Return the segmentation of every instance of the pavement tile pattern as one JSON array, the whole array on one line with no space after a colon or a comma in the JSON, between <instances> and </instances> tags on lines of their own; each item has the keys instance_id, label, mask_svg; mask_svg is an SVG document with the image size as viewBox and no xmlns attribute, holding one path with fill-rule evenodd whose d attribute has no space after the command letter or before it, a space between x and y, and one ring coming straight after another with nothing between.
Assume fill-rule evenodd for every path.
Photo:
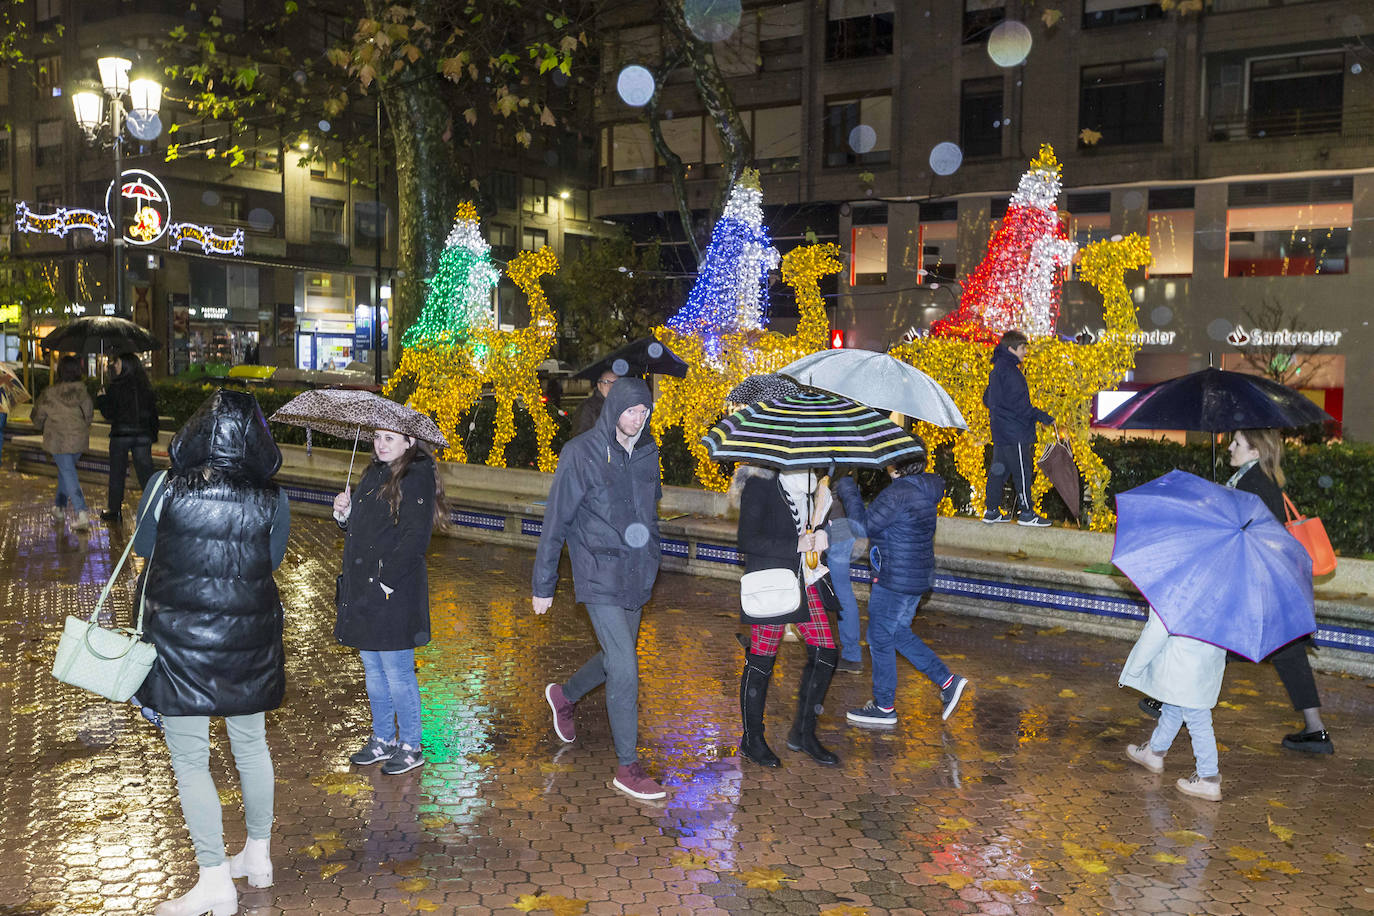
<instances>
[{"instance_id":1,"label":"pavement tile pattern","mask_svg":"<svg viewBox=\"0 0 1374 916\"><path fill-rule=\"evenodd\" d=\"M952 616L933 602L917 616L917 629L972 686L954 717L942 725L936 690L903 662L895 729L847 727L842 712L867 700L868 675L837 674L821 723L820 737L843 758L840 770L823 768L784 747L804 651L785 642L768 702L768 733L785 766L771 771L738 761L737 593L733 583L664 574L641 634L640 741L644 762L672 791L662 803L636 802L608 788L615 763L600 692L579 704L577 742L563 746L552 731L542 686L571 674L596 646L587 620L565 588L543 619L528 610L529 552L438 538L430 554L434 642L418 653L428 766L394 778L347 764L369 731L361 665L332 638L332 594L343 541L332 522L298 515L279 580L287 610L288 696L267 721L276 770L275 887L257 890L240 883L241 912L252 914L794 914L1097 913L1336 914L1374 912L1374 685L1357 678L1317 675L1338 754L1315 758L1282 750L1277 741L1297 724L1271 668L1243 663L1231 666L1215 716L1226 798L1220 805L1183 797L1172 784L1192 771L1187 735L1180 735L1160 777L1127 762L1124 744L1143 741L1152 725L1114 681L1129 645L1081 634ZM64 615L89 611L127 534L98 524L87 534L72 533L48 517L54 480L6 471L0 479L0 651L7 663L0 675L0 914L141 914L193 884L195 868L164 743L131 707L107 703L55 682L48 673ZM244 839L236 776L220 724L212 757L231 851ZM110 618L128 622L128 586L115 589Z\"/></svg>"}]
</instances>

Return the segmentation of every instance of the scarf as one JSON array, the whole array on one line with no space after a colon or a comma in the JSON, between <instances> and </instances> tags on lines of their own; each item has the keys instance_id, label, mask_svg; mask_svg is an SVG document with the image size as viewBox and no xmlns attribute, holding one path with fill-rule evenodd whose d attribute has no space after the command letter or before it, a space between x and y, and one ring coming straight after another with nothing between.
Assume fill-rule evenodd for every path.
<instances>
[{"instance_id":1,"label":"scarf","mask_svg":"<svg viewBox=\"0 0 1374 916\"><path fill-rule=\"evenodd\" d=\"M1228 480L1225 485L1228 488L1235 489L1243 476L1253 467L1258 463L1258 459L1251 459L1236 469L1232 476Z\"/></svg>"},{"instance_id":2,"label":"scarf","mask_svg":"<svg viewBox=\"0 0 1374 916\"><path fill-rule=\"evenodd\" d=\"M817 519L823 520L829 509L831 498L828 488L813 493L815 482L812 470L780 472L778 476L779 485L793 518L796 533L800 536L806 532L811 521ZM803 560L801 567L805 582L808 587L829 573L829 569L821 562L812 570Z\"/></svg>"}]
</instances>

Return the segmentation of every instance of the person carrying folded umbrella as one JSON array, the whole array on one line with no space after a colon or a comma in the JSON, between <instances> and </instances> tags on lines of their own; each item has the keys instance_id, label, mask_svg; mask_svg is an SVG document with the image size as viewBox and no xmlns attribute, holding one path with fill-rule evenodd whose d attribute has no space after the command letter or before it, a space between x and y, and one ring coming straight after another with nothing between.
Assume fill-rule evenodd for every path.
<instances>
[{"instance_id":1,"label":"person carrying folded umbrella","mask_svg":"<svg viewBox=\"0 0 1374 916\"><path fill-rule=\"evenodd\" d=\"M1012 516L1001 511L1002 492L1010 475L1016 497L1016 520L1019 525L1029 527L1048 527L1050 522L1035 512L1031 501L1032 463L1037 423L1053 425L1056 419L1031 403L1027 382L1019 366L1028 349L1028 339L1021 331L1009 330L1003 334L992 356L992 368L982 402L988 409L993 449L986 485L984 522L990 524L1011 522Z\"/></svg>"}]
</instances>

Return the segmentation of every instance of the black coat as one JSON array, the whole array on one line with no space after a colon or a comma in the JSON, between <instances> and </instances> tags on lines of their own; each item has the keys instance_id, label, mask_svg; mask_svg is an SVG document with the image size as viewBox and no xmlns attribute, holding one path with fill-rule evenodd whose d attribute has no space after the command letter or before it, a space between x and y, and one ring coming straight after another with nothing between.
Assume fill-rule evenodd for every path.
<instances>
[{"instance_id":1,"label":"black coat","mask_svg":"<svg viewBox=\"0 0 1374 916\"><path fill-rule=\"evenodd\" d=\"M1022 444L1034 442L1036 438L1035 423L1054 424L1054 417L1033 406L1030 399L1028 385L1019 365L1019 359L1007 349L999 344L994 351L988 385L983 396L983 402L989 411L990 432L994 444Z\"/></svg>"},{"instance_id":2,"label":"black coat","mask_svg":"<svg viewBox=\"0 0 1374 916\"><path fill-rule=\"evenodd\" d=\"M1286 511L1281 488L1263 470L1257 462L1237 481L1236 489L1247 491L1259 496L1267 507L1281 524L1286 520Z\"/></svg>"},{"instance_id":3,"label":"black coat","mask_svg":"<svg viewBox=\"0 0 1374 916\"><path fill-rule=\"evenodd\" d=\"M420 452L400 480L401 500L395 521L382 489L392 473L389 465L373 459L354 492L347 522L342 571L337 582L337 615L335 635L340 643L360 650L387 651L410 649L427 644L431 638L426 556L433 530L434 466L431 458Z\"/></svg>"},{"instance_id":4,"label":"black coat","mask_svg":"<svg viewBox=\"0 0 1374 916\"><path fill-rule=\"evenodd\" d=\"M573 423L572 435L576 436L589 431L595 427L605 403L605 399L598 386L579 406L574 416Z\"/></svg>"},{"instance_id":5,"label":"black coat","mask_svg":"<svg viewBox=\"0 0 1374 916\"><path fill-rule=\"evenodd\" d=\"M799 536L791 509L775 474L752 476L745 483L740 494L740 515L737 530L737 546L744 555L744 573L778 568L788 569L801 576L802 555L797 548ZM769 624L802 623L812 619L807 601L802 601L797 610L789 615L761 620L751 619L741 611L741 621L752 624L763 623Z\"/></svg>"},{"instance_id":6,"label":"black coat","mask_svg":"<svg viewBox=\"0 0 1374 916\"><path fill-rule=\"evenodd\" d=\"M637 405L652 406L652 397L644 381L621 377L612 387L595 427L565 444L550 489L532 575L533 596L552 597L557 586L559 561L564 543L568 545L577 602L639 609L648 601L658 572L661 554L657 504L662 492L658 448L646 423L629 452L618 442L615 431L621 413Z\"/></svg>"},{"instance_id":7,"label":"black coat","mask_svg":"<svg viewBox=\"0 0 1374 916\"><path fill-rule=\"evenodd\" d=\"M278 487L270 481L282 458L254 397L246 392L220 390L186 422L168 447L172 463L156 523L156 541L142 581L145 604L145 638L158 648L157 660L137 695L142 702L165 715L247 715L277 708L284 695L283 612L272 573L271 530L279 499Z\"/></svg>"},{"instance_id":8,"label":"black coat","mask_svg":"<svg viewBox=\"0 0 1374 916\"><path fill-rule=\"evenodd\" d=\"M97 399L96 404L102 415L110 424L109 438L131 438L150 443L155 442L158 436L158 413L155 394L146 381L131 373L125 373L109 381L104 392Z\"/></svg>"}]
</instances>

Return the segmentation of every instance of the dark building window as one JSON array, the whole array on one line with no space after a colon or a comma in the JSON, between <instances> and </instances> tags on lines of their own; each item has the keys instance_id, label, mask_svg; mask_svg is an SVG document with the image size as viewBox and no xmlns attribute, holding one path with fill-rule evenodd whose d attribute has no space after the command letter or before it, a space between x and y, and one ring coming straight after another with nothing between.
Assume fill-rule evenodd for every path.
<instances>
[{"instance_id":1,"label":"dark building window","mask_svg":"<svg viewBox=\"0 0 1374 916\"><path fill-rule=\"evenodd\" d=\"M1005 0L964 0L962 43L969 44L987 40L990 30L1005 19Z\"/></svg>"},{"instance_id":2,"label":"dark building window","mask_svg":"<svg viewBox=\"0 0 1374 916\"><path fill-rule=\"evenodd\" d=\"M344 221L345 205L343 201L316 197L311 197L310 202L311 230L311 241L317 243L345 245Z\"/></svg>"},{"instance_id":3,"label":"dark building window","mask_svg":"<svg viewBox=\"0 0 1374 916\"><path fill-rule=\"evenodd\" d=\"M1164 7L1156 0L1141 3L1141 0L1084 0L1082 27L1086 29L1133 23L1149 20L1162 19L1164 15Z\"/></svg>"},{"instance_id":4,"label":"dark building window","mask_svg":"<svg viewBox=\"0 0 1374 916\"><path fill-rule=\"evenodd\" d=\"M57 164L61 161L63 132L63 121L59 119L39 121L36 126L35 165L40 168Z\"/></svg>"},{"instance_id":5,"label":"dark building window","mask_svg":"<svg viewBox=\"0 0 1374 916\"><path fill-rule=\"evenodd\" d=\"M828 102L826 112L824 154L826 167L884 164L891 159L891 96L875 96L861 99Z\"/></svg>"},{"instance_id":6,"label":"dark building window","mask_svg":"<svg viewBox=\"0 0 1374 916\"><path fill-rule=\"evenodd\" d=\"M1104 146L1163 142L1164 62L1146 60L1083 68L1081 72L1079 120L1079 127L1101 134L1094 144L1086 144L1080 136L1080 145Z\"/></svg>"},{"instance_id":7,"label":"dark building window","mask_svg":"<svg viewBox=\"0 0 1374 916\"><path fill-rule=\"evenodd\" d=\"M893 49L894 5L892 0L829 0L826 39L826 60L842 60L891 54Z\"/></svg>"},{"instance_id":8,"label":"dark building window","mask_svg":"<svg viewBox=\"0 0 1374 916\"><path fill-rule=\"evenodd\" d=\"M1338 51L1273 58L1253 59L1249 62L1249 92L1248 129L1251 137L1290 136L1340 131L1342 124L1344 53Z\"/></svg>"},{"instance_id":9,"label":"dark building window","mask_svg":"<svg viewBox=\"0 0 1374 916\"><path fill-rule=\"evenodd\" d=\"M497 208L511 210L515 209L517 202L517 176L512 172L501 170L494 170L487 175L486 180L488 190Z\"/></svg>"},{"instance_id":10,"label":"dark building window","mask_svg":"<svg viewBox=\"0 0 1374 916\"><path fill-rule=\"evenodd\" d=\"M965 158L1000 156L1002 151L1003 85L1002 77L966 80L961 85L960 120L960 142Z\"/></svg>"},{"instance_id":11,"label":"dark building window","mask_svg":"<svg viewBox=\"0 0 1374 916\"><path fill-rule=\"evenodd\" d=\"M547 245L548 237L547 231L543 229L527 228L522 231L521 245L522 250L531 251L537 251Z\"/></svg>"}]
</instances>

